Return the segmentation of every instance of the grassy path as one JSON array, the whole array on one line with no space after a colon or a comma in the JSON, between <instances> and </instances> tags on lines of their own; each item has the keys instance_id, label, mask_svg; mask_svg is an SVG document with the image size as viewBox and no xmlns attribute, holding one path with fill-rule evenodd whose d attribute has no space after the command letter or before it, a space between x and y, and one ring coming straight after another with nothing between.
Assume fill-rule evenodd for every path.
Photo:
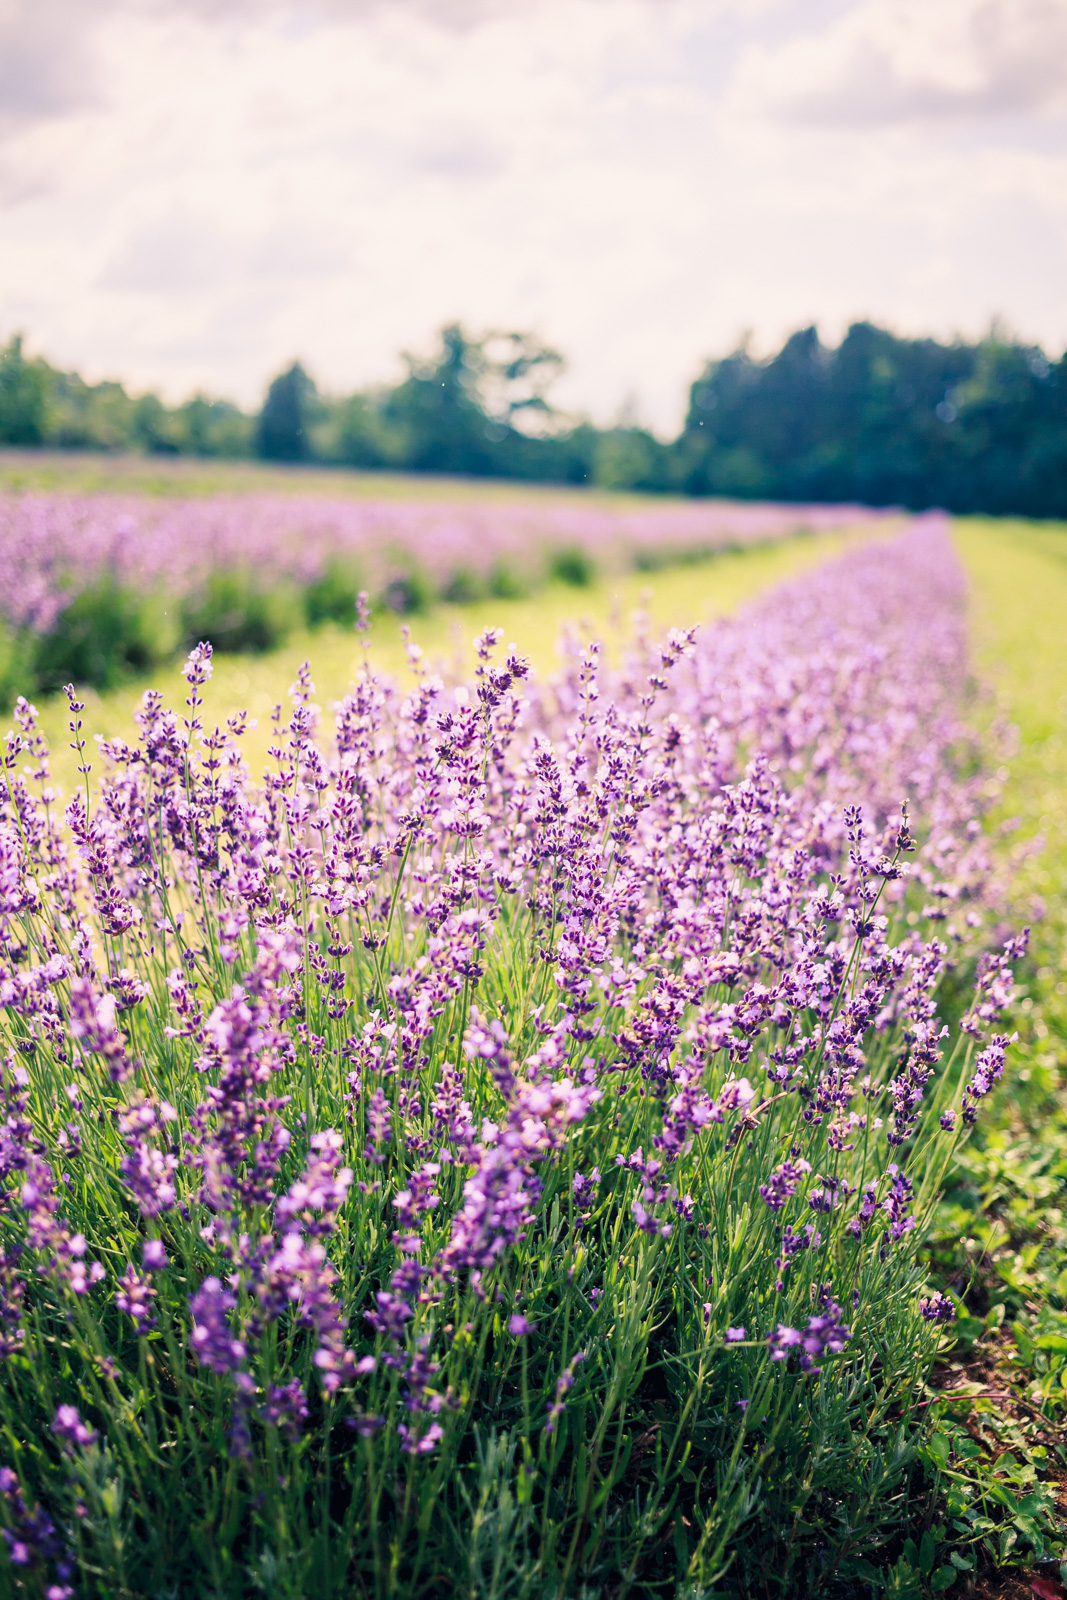
<instances>
[{"instance_id":1,"label":"grassy path","mask_svg":"<svg viewBox=\"0 0 1067 1600\"><path fill-rule=\"evenodd\" d=\"M941 1524L931 1533L954 1548L959 1591L990 1599L1030 1595L1032 1579L1039 1576L1053 1595L1057 1571L1067 1577L1067 1450L1064 1431L1067 1407L1067 737L1067 528L969 519L956 523L956 542L970 580L976 674L994 693L987 711L1013 725L1018 741L1007 762L999 820L1008 823L1008 851L1024 856L1011 864L1006 923L1033 925L1030 957L1017 972L1018 998L1006 1026L1019 1034L1001 1089L951 1173L931 1247L937 1274L963 1301L950 1349L929 1393L932 1456L941 1470Z\"/></svg>"},{"instance_id":2,"label":"grassy path","mask_svg":"<svg viewBox=\"0 0 1067 1600\"><path fill-rule=\"evenodd\" d=\"M996 694L997 708L1018 729L1018 747L1010 758L1002 818L1019 818L1018 841L1028 841L1032 851L1014 876L1017 915L1033 923L1034 966L1016 1023L1033 1059L1028 1065L1067 1075L1067 725L1067 526L969 520L957 523L957 541L972 587L973 626L978 670Z\"/></svg>"}]
</instances>

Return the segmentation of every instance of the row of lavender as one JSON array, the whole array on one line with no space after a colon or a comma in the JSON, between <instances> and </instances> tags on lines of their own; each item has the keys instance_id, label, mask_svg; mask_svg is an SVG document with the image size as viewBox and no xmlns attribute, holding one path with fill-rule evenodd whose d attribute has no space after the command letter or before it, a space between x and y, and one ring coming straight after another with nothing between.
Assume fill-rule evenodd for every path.
<instances>
[{"instance_id":1,"label":"row of lavender","mask_svg":"<svg viewBox=\"0 0 1067 1600\"><path fill-rule=\"evenodd\" d=\"M34 1592L331 1595L592 1593L687 1584L698 1594L729 1569L741 1593L798 1593L863 1569L905 1515L922 1409L914 1405L952 1300L925 1290L915 1244L945 1165L1002 1068L1007 1040L993 1032L1019 945L979 957L976 995L949 1031L937 1008L941 975L972 958L991 912L974 753L960 720L966 665L962 583L944 527L934 518L794 583L708 636L635 637L626 667L612 676L590 646L546 690L533 687L520 654L487 631L475 680L455 689L424 673L406 697L365 671L324 728L305 669L259 782L242 765L243 716L209 731L198 714L211 651L192 652L184 713L145 694L136 744L112 741L65 810L50 791L46 753L26 705L8 747L3 853L4 1015L0 1413L9 1564Z\"/></svg>"},{"instance_id":2,"label":"row of lavender","mask_svg":"<svg viewBox=\"0 0 1067 1600\"><path fill-rule=\"evenodd\" d=\"M193 594L213 569L253 572L268 584L289 580L304 588L322 580L334 562L361 573L367 590L382 595L417 569L437 593L499 581L530 586L550 574L554 554L580 552L593 567L659 563L721 548L780 539L803 528L815 532L884 521L893 514L854 506L793 506L715 502L626 510L530 496L500 503L454 500L350 500L259 494L176 500L144 496L0 495L0 612L12 628L47 633L70 601L105 577L130 590Z\"/></svg>"}]
</instances>

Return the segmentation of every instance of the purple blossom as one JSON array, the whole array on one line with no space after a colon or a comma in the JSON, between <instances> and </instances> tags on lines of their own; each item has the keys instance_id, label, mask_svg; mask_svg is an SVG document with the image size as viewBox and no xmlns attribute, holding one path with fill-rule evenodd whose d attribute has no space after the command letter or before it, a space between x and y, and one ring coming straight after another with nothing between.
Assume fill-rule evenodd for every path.
<instances>
[{"instance_id":1,"label":"purple blossom","mask_svg":"<svg viewBox=\"0 0 1067 1600\"><path fill-rule=\"evenodd\" d=\"M39 1573L47 1600L73 1600L74 1590L68 1581L74 1576L74 1563L72 1553L59 1536L52 1519L42 1507L36 1505L32 1511L28 1509L16 1474L10 1468L0 1468L0 1492L6 1503L7 1516L11 1525L0 1530L8 1548L8 1558L12 1566L28 1573ZM53 1567L58 1583L47 1584L47 1570L49 1566Z\"/></svg>"},{"instance_id":2,"label":"purple blossom","mask_svg":"<svg viewBox=\"0 0 1067 1600\"><path fill-rule=\"evenodd\" d=\"M990 1093L994 1085L1002 1076L1007 1047L1015 1038L997 1034L993 1036L987 1049L980 1053L974 1063L973 1074L963 1091L962 1117L965 1124L972 1125L977 1119L977 1107L980 1100Z\"/></svg>"},{"instance_id":3,"label":"purple blossom","mask_svg":"<svg viewBox=\"0 0 1067 1600\"><path fill-rule=\"evenodd\" d=\"M440 1425L434 1421L424 1432L420 1433L403 1423L398 1423L397 1430L401 1443L401 1447L406 1453L414 1455L432 1453L443 1436L443 1431Z\"/></svg>"},{"instance_id":4,"label":"purple blossom","mask_svg":"<svg viewBox=\"0 0 1067 1600\"><path fill-rule=\"evenodd\" d=\"M308 1406L302 1385L298 1379L293 1379L288 1384L272 1386L261 1408L261 1414L265 1422L276 1427L289 1439L295 1439L301 1434L308 1417Z\"/></svg>"},{"instance_id":5,"label":"purple blossom","mask_svg":"<svg viewBox=\"0 0 1067 1600\"><path fill-rule=\"evenodd\" d=\"M895 1242L899 1242L905 1234L915 1228L915 1219L908 1213L913 1191L913 1185L910 1179L899 1171L895 1165L891 1165L888 1169L891 1180L889 1192L881 1204L890 1219L889 1235Z\"/></svg>"},{"instance_id":6,"label":"purple blossom","mask_svg":"<svg viewBox=\"0 0 1067 1600\"><path fill-rule=\"evenodd\" d=\"M935 1291L931 1296L920 1298L920 1311L923 1318L928 1321L939 1322L950 1322L956 1319L957 1313L955 1304L950 1297L939 1291Z\"/></svg>"},{"instance_id":7,"label":"purple blossom","mask_svg":"<svg viewBox=\"0 0 1067 1600\"><path fill-rule=\"evenodd\" d=\"M96 1432L83 1422L76 1407L68 1404L62 1404L57 1409L52 1425L52 1431L59 1440L65 1450L71 1451L75 1448L86 1448L95 1442L98 1436Z\"/></svg>"},{"instance_id":8,"label":"purple blossom","mask_svg":"<svg viewBox=\"0 0 1067 1600\"><path fill-rule=\"evenodd\" d=\"M406 1454L431 1453L448 1409L468 1404L454 1362L489 1320L529 1339L525 1242L548 1237L548 1198L574 1220L593 1277L586 1313L614 1315L611 1282L632 1267L633 1235L704 1237L748 1209L760 1244L730 1303L750 1328L775 1276L784 1300L769 1357L811 1373L852 1339L828 1285L796 1312L823 1260L892 1274L915 1226L906 1157L885 1166L936 1113L928 1091L944 1047L936 994L943 972L972 946L961 930L989 870L978 818L982 779L956 758L966 658L960 581L940 518L928 518L891 544L868 544L711 629L655 641L641 623L619 668L584 643L566 644L562 672L546 691L491 628L479 636L474 678L445 685L406 638L412 683L400 690L363 667L329 724L322 721L306 665L273 718L268 772L255 780L241 758L242 718L211 732L202 723L210 650L190 654L184 713L144 695L135 746L104 740L96 803L78 799L66 818L35 797L19 766L47 760L28 709L19 713L0 840L0 994L15 1042L0 1079L0 1180L8 1232L0 1265L0 1353L34 1346L26 1305L86 1291L104 1270L66 1220L85 1162L111 1141L126 1211L211 1271L190 1301L192 1351L232 1390L231 1449L245 1458L260 1450L259 1423L295 1437L321 1407L286 1362L308 1358L327 1397L360 1377L387 1416L349 1415L361 1435L393 1427ZM118 1308L143 1333L176 1292L161 1239L148 1238L112 1288ZM981 966L972 1029L983 1035L1010 994L1014 943ZM263 557L309 574L348 514L310 510L307 537ZM957 1115L967 1127L1001 1075L1007 1041L996 1035L977 1058ZM498 981L501 944L520 930L531 982L517 997ZM440 526L409 511L356 543L389 586L384 528ZM201 507L188 525L219 530L219 550L257 549L229 510L217 525ZM342 1263L375 1346L357 1359L345 1313ZM582 1352L546 1390L546 1434L557 1431ZM716 1285L704 1284L703 1330L714 1333ZM165 558L194 576L202 559L176 549ZM929 929L912 928L905 911L926 900ZM86 746L74 700L72 736L83 769ZM122 538L115 571L137 554ZM143 1047L159 1019L167 1042ZM914 795L915 833L899 796ZM276 533L291 513L262 515Z\"/></svg>"},{"instance_id":9,"label":"purple blossom","mask_svg":"<svg viewBox=\"0 0 1067 1600\"><path fill-rule=\"evenodd\" d=\"M555 1387L554 1399L548 1404L544 1431L546 1435L552 1435L556 1430L559 1420L565 1409L566 1397L573 1386L578 1365L586 1359L586 1352L578 1351L560 1374Z\"/></svg>"},{"instance_id":10,"label":"purple blossom","mask_svg":"<svg viewBox=\"0 0 1067 1600\"><path fill-rule=\"evenodd\" d=\"M375 1295L375 1310L365 1313L364 1319L375 1332L388 1339L399 1340L404 1337L405 1325L413 1315L413 1308L399 1296L383 1291Z\"/></svg>"},{"instance_id":11,"label":"purple blossom","mask_svg":"<svg viewBox=\"0 0 1067 1600\"><path fill-rule=\"evenodd\" d=\"M772 1361L783 1361L796 1352L802 1369L816 1373L822 1370L817 1363L827 1352L842 1353L852 1334L843 1321L843 1309L835 1302L827 1298L822 1314L809 1318L806 1329L801 1330L781 1324L767 1337Z\"/></svg>"},{"instance_id":12,"label":"purple blossom","mask_svg":"<svg viewBox=\"0 0 1067 1600\"><path fill-rule=\"evenodd\" d=\"M156 1324L152 1311L152 1302L157 1297L157 1292L150 1279L138 1273L131 1262L119 1284L119 1289L114 1298L117 1308L129 1315L139 1333L148 1331Z\"/></svg>"},{"instance_id":13,"label":"purple blossom","mask_svg":"<svg viewBox=\"0 0 1067 1600\"><path fill-rule=\"evenodd\" d=\"M228 1318L237 1305L235 1296L225 1288L217 1277L209 1276L189 1302L193 1318L192 1347L202 1365L219 1374L234 1372L246 1356L246 1346L234 1337Z\"/></svg>"},{"instance_id":14,"label":"purple blossom","mask_svg":"<svg viewBox=\"0 0 1067 1600\"><path fill-rule=\"evenodd\" d=\"M801 1158L796 1161L785 1161L770 1174L767 1184L759 1186L758 1193L771 1210L779 1211L794 1194L803 1175L811 1171L810 1164Z\"/></svg>"}]
</instances>

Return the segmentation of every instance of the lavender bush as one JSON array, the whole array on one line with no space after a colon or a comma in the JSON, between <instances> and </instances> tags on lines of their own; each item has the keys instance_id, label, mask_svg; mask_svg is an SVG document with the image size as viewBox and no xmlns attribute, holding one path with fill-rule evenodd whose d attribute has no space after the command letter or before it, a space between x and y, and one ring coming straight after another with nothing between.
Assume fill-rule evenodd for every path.
<instances>
[{"instance_id":1,"label":"lavender bush","mask_svg":"<svg viewBox=\"0 0 1067 1600\"><path fill-rule=\"evenodd\" d=\"M412 611L436 597L460 601L523 593L551 577L584 584L599 569L700 559L724 548L780 539L801 529L817 531L885 522L890 514L849 506L814 507L718 502L626 511L530 498L509 503L344 500L276 495L249 495L180 500L135 496L80 496L53 494L0 495L0 683L9 695L36 687L56 690L68 678L107 687L126 668L142 669L166 658L184 640L210 639L216 649L267 649L299 622L350 621L359 588L395 611Z\"/></svg>"},{"instance_id":2,"label":"lavender bush","mask_svg":"<svg viewBox=\"0 0 1067 1600\"><path fill-rule=\"evenodd\" d=\"M47 752L25 701L8 741L1 825L4 1059L0 1140L0 1499L10 1583L33 1595L518 1595L847 1593L908 1519L922 1411L914 1403L953 1302L925 1285L916 1247L945 1166L1003 1068L1007 1040L994 1030L1020 943L981 957L973 1000L950 1029L937 1010L941 975L975 951L987 913L980 775L960 715L966 665L961 579L943 527L932 521L796 581L708 636L636 637L625 668L609 675L595 647L575 649L559 682L537 691L520 654L487 630L473 682L452 688L423 672L406 696L365 670L325 727L305 667L258 783L241 761L242 716L209 730L199 714L212 651L192 651L181 712L145 693L136 742L89 747L72 690L71 730L86 788L63 807L50 789Z\"/></svg>"}]
</instances>

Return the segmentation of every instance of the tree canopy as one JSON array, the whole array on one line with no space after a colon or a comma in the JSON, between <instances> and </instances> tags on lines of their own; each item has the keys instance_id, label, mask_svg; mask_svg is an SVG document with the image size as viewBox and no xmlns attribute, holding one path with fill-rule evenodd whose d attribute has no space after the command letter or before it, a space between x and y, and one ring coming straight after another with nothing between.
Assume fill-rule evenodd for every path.
<instances>
[{"instance_id":1,"label":"tree canopy","mask_svg":"<svg viewBox=\"0 0 1067 1600\"><path fill-rule=\"evenodd\" d=\"M823 345L814 326L796 332L773 357L757 358L746 345L706 364L691 387L685 423L676 439L665 441L633 422L602 428L558 411L549 394L565 364L560 354L526 331L470 333L457 323L442 328L435 352L407 356L401 381L335 397L321 392L298 361L271 381L259 415L250 417L230 402L201 395L170 409L153 393L132 397L115 381L93 385L26 353L19 335L0 351L0 444L263 458L278 461L596 485L609 488L785 500L844 501L1044 516L1067 516L1067 355L1056 361L996 330L977 343L906 339L859 321L836 348Z\"/></svg>"}]
</instances>

